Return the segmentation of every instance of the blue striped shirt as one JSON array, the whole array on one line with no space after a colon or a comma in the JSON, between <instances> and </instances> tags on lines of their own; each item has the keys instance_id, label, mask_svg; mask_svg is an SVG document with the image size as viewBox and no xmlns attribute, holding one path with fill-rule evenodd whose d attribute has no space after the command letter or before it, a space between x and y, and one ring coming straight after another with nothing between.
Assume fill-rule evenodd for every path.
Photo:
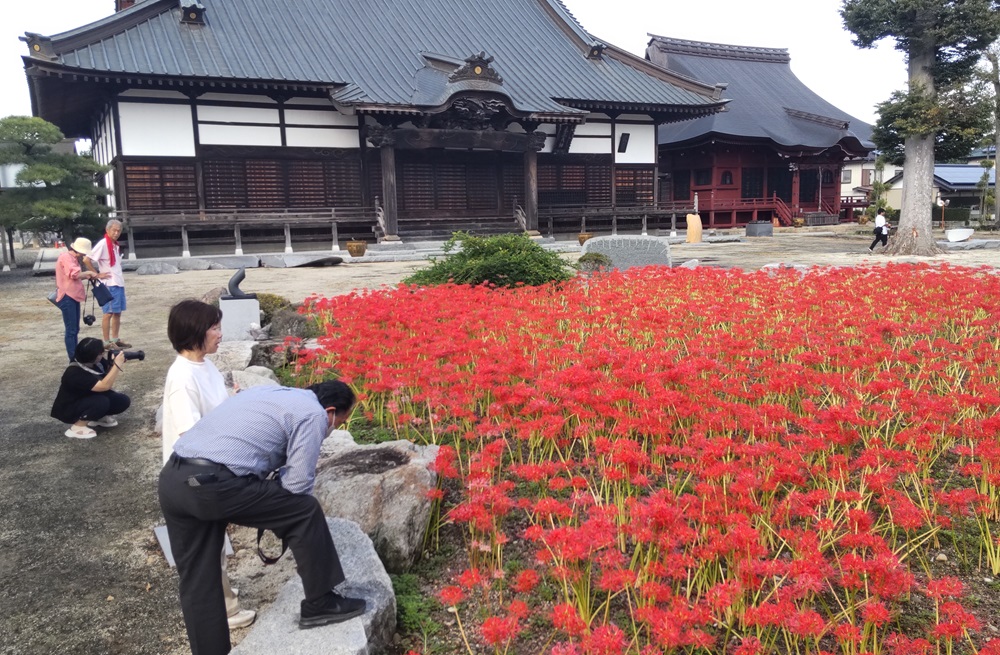
<instances>
[{"instance_id":1,"label":"blue striped shirt","mask_svg":"<svg viewBox=\"0 0 1000 655\"><path fill-rule=\"evenodd\" d=\"M281 468L281 482L285 489L294 494L311 494L314 484L316 466L322 442L329 433L328 415L312 391L288 387L261 386L248 389L225 400L182 435L174 445L174 452L181 457L207 459L225 466L238 476L253 475L263 478L273 470Z\"/></svg>"}]
</instances>

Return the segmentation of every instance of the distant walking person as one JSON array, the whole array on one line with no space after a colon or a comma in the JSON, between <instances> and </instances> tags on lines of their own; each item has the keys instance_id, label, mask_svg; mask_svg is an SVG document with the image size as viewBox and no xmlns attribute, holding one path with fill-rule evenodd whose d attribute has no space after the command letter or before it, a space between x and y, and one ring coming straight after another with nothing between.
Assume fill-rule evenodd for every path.
<instances>
[{"instance_id":1,"label":"distant walking person","mask_svg":"<svg viewBox=\"0 0 1000 655\"><path fill-rule=\"evenodd\" d=\"M889 228L885 215L885 208L880 208L875 219L875 226L873 231L874 235L874 239L869 248L870 253L874 251L874 247L881 241L883 248L887 247Z\"/></svg>"},{"instance_id":2,"label":"distant walking person","mask_svg":"<svg viewBox=\"0 0 1000 655\"><path fill-rule=\"evenodd\" d=\"M58 257L56 264L56 279L57 293L55 303L62 313L65 331L64 335L65 347L69 360L73 361L78 342L79 327L81 316L81 303L85 300L86 291L81 280L86 280L106 277L90 270L85 270L84 257L92 248L90 240L79 236L72 244L69 249Z\"/></svg>"},{"instance_id":3,"label":"distant walking person","mask_svg":"<svg viewBox=\"0 0 1000 655\"><path fill-rule=\"evenodd\" d=\"M112 294L112 301L102 306L103 315L102 322L102 331L105 348L109 350L130 348L131 344L123 342L119 337L121 315L126 309L126 302L120 249L118 239L122 231L122 222L113 219L107 222L105 235L90 251L89 258L96 263L101 274L110 274L106 281L107 286Z\"/></svg>"}]
</instances>

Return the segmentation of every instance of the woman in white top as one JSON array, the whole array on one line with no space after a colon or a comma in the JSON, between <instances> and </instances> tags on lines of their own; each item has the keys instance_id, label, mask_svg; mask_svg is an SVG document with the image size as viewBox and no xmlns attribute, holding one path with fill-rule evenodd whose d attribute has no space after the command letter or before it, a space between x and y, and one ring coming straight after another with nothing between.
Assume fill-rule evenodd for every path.
<instances>
[{"instance_id":1,"label":"woman in white top","mask_svg":"<svg viewBox=\"0 0 1000 655\"><path fill-rule=\"evenodd\" d=\"M183 300L172 307L169 314L167 330L169 339L178 355L168 371L165 384L163 406L163 459L164 465L172 453L175 442L202 417L223 402L229 395L222 374L206 356L217 352L222 336L221 324L222 314L218 307L196 300ZM241 609L226 572L226 552L222 549L222 578L230 629L249 626L255 620L256 612Z\"/></svg>"}]
</instances>

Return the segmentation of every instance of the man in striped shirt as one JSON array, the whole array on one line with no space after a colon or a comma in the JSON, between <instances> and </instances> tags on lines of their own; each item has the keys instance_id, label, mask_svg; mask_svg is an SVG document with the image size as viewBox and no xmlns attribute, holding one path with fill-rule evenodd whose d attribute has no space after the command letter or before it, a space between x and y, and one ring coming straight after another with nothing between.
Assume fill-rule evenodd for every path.
<instances>
[{"instance_id":1,"label":"man in striped shirt","mask_svg":"<svg viewBox=\"0 0 1000 655\"><path fill-rule=\"evenodd\" d=\"M306 389L266 386L251 388L224 401L180 437L159 478L159 497L180 579L180 600L193 655L223 655L231 650L218 556L228 523L272 530L293 552L306 595L301 607L300 628L339 622L362 614L365 610L365 600L345 598L332 590L346 580L320 503L311 495L321 444L333 428L347 421L356 399L348 385L338 381L316 384ZM280 475L266 480L273 471Z\"/></svg>"}]
</instances>

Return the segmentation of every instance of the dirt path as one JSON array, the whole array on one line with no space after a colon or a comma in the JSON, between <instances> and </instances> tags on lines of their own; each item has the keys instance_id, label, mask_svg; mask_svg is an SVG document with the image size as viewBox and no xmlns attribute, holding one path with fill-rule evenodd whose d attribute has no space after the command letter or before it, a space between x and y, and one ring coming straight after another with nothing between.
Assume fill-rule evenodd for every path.
<instances>
[{"instance_id":1,"label":"dirt path","mask_svg":"<svg viewBox=\"0 0 1000 655\"><path fill-rule=\"evenodd\" d=\"M227 282L233 271L203 271L164 276L126 275L129 309L123 316L122 337L147 353L145 362L129 362L118 388L132 396L133 407L120 418L120 425L87 442L62 437L64 426L47 416L65 363L60 314L43 297L54 285L52 277L32 277L23 270L0 276L0 398L0 653L23 655L62 653L168 654L187 652L177 593L176 575L161 558L151 531L161 521L154 488L160 465L160 442L152 424L165 373L174 355L164 334L168 309L176 300L200 295ZM885 263L887 258L867 254L867 239L799 236L733 244L673 246L675 264L697 257L703 264L755 268L774 262L838 265ZM396 283L422 262L358 264L318 269L253 269L241 287L250 292L273 292L297 302L314 293L331 295ZM267 603L292 569L287 557L277 570L262 568L251 549L253 536L248 529L233 532L238 554L230 567L246 607L258 608ZM993 250L934 258L956 264L1000 266L1000 252ZM99 336L99 327L83 328L81 336Z\"/></svg>"}]
</instances>

